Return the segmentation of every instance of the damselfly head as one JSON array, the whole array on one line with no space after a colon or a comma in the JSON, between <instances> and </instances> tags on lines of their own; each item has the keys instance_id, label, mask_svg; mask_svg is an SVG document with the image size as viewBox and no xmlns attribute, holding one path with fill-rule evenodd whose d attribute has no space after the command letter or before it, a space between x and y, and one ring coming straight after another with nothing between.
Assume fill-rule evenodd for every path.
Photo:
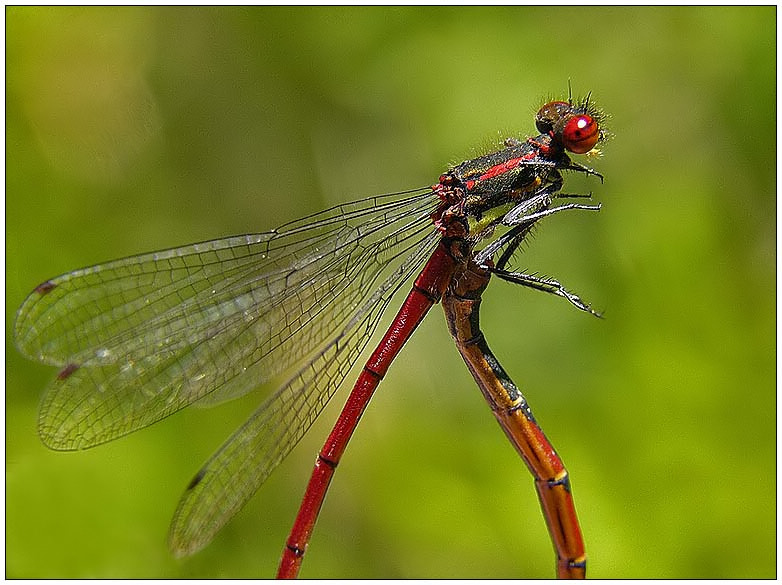
<instances>
[{"instance_id":1,"label":"damselfly head","mask_svg":"<svg viewBox=\"0 0 782 585\"><path fill-rule=\"evenodd\" d=\"M584 101L575 104L571 101L552 101L542 106L536 114L536 126L539 132L551 136L552 140L558 143L568 151L577 154L584 154L590 152L605 136L601 124L603 117L600 111L596 108L592 107L588 96Z\"/></svg>"}]
</instances>

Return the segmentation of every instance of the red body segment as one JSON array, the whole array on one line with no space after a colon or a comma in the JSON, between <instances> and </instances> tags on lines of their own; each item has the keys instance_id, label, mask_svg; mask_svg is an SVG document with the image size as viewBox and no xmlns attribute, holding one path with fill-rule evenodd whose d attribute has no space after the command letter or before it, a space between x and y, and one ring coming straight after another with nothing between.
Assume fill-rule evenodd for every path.
<instances>
[{"instance_id":1,"label":"red body segment","mask_svg":"<svg viewBox=\"0 0 782 585\"><path fill-rule=\"evenodd\" d=\"M443 241L437 248L421 272L390 327L365 365L332 431L318 456L301 505L283 553L277 575L278 578L296 578L329 484L345 448L372 396L393 360L433 305L438 302L449 283L457 264Z\"/></svg>"}]
</instances>

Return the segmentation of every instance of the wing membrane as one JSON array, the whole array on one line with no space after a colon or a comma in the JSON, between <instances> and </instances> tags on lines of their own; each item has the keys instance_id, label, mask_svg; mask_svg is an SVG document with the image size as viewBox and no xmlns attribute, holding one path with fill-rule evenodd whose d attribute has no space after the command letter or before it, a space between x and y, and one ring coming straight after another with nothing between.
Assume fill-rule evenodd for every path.
<instances>
[{"instance_id":1,"label":"wing membrane","mask_svg":"<svg viewBox=\"0 0 782 585\"><path fill-rule=\"evenodd\" d=\"M396 290L426 259L439 239L436 233L429 232L427 244L415 246L404 261L363 304L342 331L321 348L225 442L200 470L180 500L169 534L169 546L177 556L192 554L207 544L218 530L235 515L303 436L339 386L370 339L384 310Z\"/></svg>"},{"instance_id":2,"label":"wing membrane","mask_svg":"<svg viewBox=\"0 0 782 585\"><path fill-rule=\"evenodd\" d=\"M376 281L384 274L393 274L401 251L411 249L431 232L429 215L437 200L429 189L368 199L337 207L288 224L272 232L226 238L115 261L66 274L40 285L20 307L15 326L16 342L22 352L35 359L64 368L45 393L38 427L45 444L58 449L86 448L113 439L150 424L198 400L217 401L249 391L270 377L306 361L342 335L346 324L373 296Z\"/></svg>"}]
</instances>

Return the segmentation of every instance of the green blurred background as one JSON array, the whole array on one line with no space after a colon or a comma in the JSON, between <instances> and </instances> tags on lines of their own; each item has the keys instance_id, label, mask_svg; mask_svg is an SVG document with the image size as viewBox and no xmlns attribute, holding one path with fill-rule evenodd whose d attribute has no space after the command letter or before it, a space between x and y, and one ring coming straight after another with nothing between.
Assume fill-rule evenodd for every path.
<instances>
[{"instance_id":1,"label":"green blurred background","mask_svg":"<svg viewBox=\"0 0 782 585\"><path fill-rule=\"evenodd\" d=\"M478 153L505 136L533 133L532 116L543 98L590 92L609 114L613 137L601 159L588 161L605 175L605 183L569 175L568 192L593 191L604 206L601 214L564 214L546 222L517 260L521 268L555 276L606 313L603 321L588 317L559 299L496 281L486 292L482 324L494 351L525 391L535 413L569 468L589 556L591 578L767 578L776 576L775 261L776 161L775 8L19 8L6 8L6 577L272 577L316 453L347 393L344 387L305 440L210 547L183 562L169 557L164 537L178 497L199 466L260 400L259 394L209 410L192 409L119 441L84 452L56 454L41 445L35 433L37 403L54 370L21 359L12 345L13 312L29 291L47 277L107 259L231 234L262 231L342 201L433 183L446 167ZM435 308L391 370L365 416L334 480L301 573L305 577L552 577L555 560L530 477L494 421L447 335L442 313Z\"/></svg>"}]
</instances>

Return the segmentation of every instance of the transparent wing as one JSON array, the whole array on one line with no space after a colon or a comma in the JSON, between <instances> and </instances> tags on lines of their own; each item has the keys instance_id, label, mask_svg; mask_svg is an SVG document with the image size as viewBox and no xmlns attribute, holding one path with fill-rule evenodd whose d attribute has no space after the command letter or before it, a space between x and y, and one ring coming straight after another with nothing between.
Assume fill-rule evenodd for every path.
<instances>
[{"instance_id":1,"label":"transparent wing","mask_svg":"<svg viewBox=\"0 0 782 585\"><path fill-rule=\"evenodd\" d=\"M339 386L370 339L384 310L393 295L406 278L415 272L436 246L439 235L430 231L425 245L408 246L412 251L402 250L409 255L386 279L373 295L367 299L342 330L314 353L306 363L238 429L206 463L191 482L180 501L169 532L169 546L176 555L181 556L195 552L210 542L216 532L237 513L302 437Z\"/></svg>"},{"instance_id":2,"label":"transparent wing","mask_svg":"<svg viewBox=\"0 0 782 585\"><path fill-rule=\"evenodd\" d=\"M438 201L429 189L371 198L333 208L266 233L232 237L114 261L71 272L39 285L20 307L15 324L16 345L28 357L63 368L45 393L39 417L39 432L44 443L55 449L85 449L147 426L196 401L229 398L250 390L268 378L303 363L305 368L315 365L312 357L339 340L351 319L376 297L376 281L383 275L394 274L404 250L415 249L432 231L429 214ZM321 386L303 384L297 391L318 395Z\"/></svg>"}]
</instances>

